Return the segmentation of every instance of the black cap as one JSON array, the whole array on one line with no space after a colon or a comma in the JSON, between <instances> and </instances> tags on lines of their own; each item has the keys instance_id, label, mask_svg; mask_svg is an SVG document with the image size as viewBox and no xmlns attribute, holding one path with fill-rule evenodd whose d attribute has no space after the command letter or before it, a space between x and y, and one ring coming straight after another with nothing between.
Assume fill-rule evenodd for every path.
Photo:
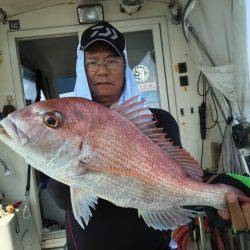
<instances>
[{"instance_id":1,"label":"black cap","mask_svg":"<svg viewBox=\"0 0 250 250\"><path fill-rule=\"evenodd\" d=\"M123 34L121 33L114 27L109 23L105 21L102 21L90 27L83 32L81 38L81 44L80 48L81 50L85 50L88 46L97 41L102 41L108 44L114 48L117 53L121 56L122 55L125 48L125 42Z\"/></svg>"}]
</instances>

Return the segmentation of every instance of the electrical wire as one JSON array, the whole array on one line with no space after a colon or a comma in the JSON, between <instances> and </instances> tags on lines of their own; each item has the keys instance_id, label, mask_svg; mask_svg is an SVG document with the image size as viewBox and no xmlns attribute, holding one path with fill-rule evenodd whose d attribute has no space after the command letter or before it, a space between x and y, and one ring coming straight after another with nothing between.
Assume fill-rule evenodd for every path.
<instances>
[{"instance_id":1,"label":"electrical wire","mask_svg":"<svg viewBox=\"0 0 250 250\"><path fill-rule=\"evenodd\" d=\"M201 92L199 86L200 88L200 81L202 76L203 78L203 74L204 73L200 72L197 83L197 93L201 96L203 97L207 95L209 91L209 86L207 89L205 92L204 94L204 90L203 88L203 92Z\"/></svg>"},{"instance_id":2,"label":"electrical wire","mask_svg":"<svg viewBox=\"0 0 250 250\"><path fill-rule=\"evenodd\" d=\"M15 221L15 232L18 233L20 232L20 227L18 218L16 213L14 213Z\"/></svg>"},{"instance_id":3,"label":"electrical wire","mask_svg":"<svg viewBox=\"0 0 250 250\"><path fill-rule=\"evenodd\" d=\"M200 107L199 108L200 116L201 136L202 140L201 151L200 161L201 169L203 165L204 147L204 142L206 135L206 130L208 130L214 128L217 124L223 141L223 135L221 127L219 121L219 116L217 106L215 102L214 92L210 90L212 90L212 88L208 80L205 75L201 72L200 73L197 82L197 91L198 95L202 97L202 103ZM206 124L204 120L206 119L206 112L207 98L210 93L210 95L212 100L213 108L214 109L212 109L211 102L210 105L209 103L211 112L210 113L213 124L210 126L206 126ZM215 114L211 111L215 109ZM202 86L201 88L201 84L202 82Z\"/></svg>"},{"instance_id":4,"label":"electrical wire","mask_svg":"<svg viewBox=\"0 0 250 250\"><path fill-rule=\"evenodd\" d=\"M205 75L201 72L198 79L197 84L197 93L204 98L203 99L203 100L206 104L206 100L209 92L213 103L213 105L215 112L215 119L212 110L213 110L211 106L210 106L211 113L210 111L211 117L212 122L213 120L213 125L205 128L207 129L211 129L217 125L220 131L220 133L223 139L223 133L221 127L219 123L219 119L218 110L215 100L215 94L212 90L212 88L208 80ZM202 78L203 88L201 92L200 90L200 81Z\"/></svg>"},{"instance_id":5,"label":"electrical wire","mask_svg":"<svg viewBox=\"0 0 250 250\"><path fill-rule=\"evenodd\" d=\"M204 147L204 140L202 140L202 146L201 153L200 164L202 170L203 165L203 161Z\"/></svg>"},{"instance_id":6,"label":"electrical wire","mask_svg":"<svg viewBox=\"0 0 250 250\"><path fill-rule=\"evenodd\" d=\"M215 104L214 98L212 94L212 91L211 93L211 97L213 102L216 115L216 119L213 119L213 115L212 108L209 110L211 110L210 115L211 113L211 120L215 123L209 127L205 128L207 129L211 129L216 126L216 125L218 122L218 113L217 108ZM207 91L206 91L205 95L207 96L208 93L211 87L209 84L208 80L207 79L203 73L202 78L204 83L205 81L205 86L208 85Z\"/></svg>"},{"instance_id":7,"label":"electrical wire","mask_svg":"<svg viewBox=\"0 0 250 250\"><path fill-rule=\"evenodd\" d=\"M202 102L200 106L199 107L200 126L200 133L202 141L201 149L201 153L200 162L201 170L203 167L203 163L204 145L204 141L206 137L206 97L209 91L209 87L206 86L206 82L203 79L203 74L201 71L198 78L197 87L197 91L198 95L202 96ZM200 91L200 84L202 78L202 91Z\"/></svg>"},{"instance_id":8,"label":"electrical wire","mask_svg":"<svg viewBox=\"0 0 250 250\"><path fill-rule=\"evenodd\" d=\"M216 104L214 98L215 98L214 96L214 92L211 92L211 98L213 102L215 111L216 113L216 118L217 119L213 120L212 110L211 108L211 115L212 121L214 121L216 124L214 126L217 124L220 131L220 133L223 139L223 134L220 124L218 120L218 112ZM208 129L210 129L209 127Z\"/></svg>"}]
</instances>

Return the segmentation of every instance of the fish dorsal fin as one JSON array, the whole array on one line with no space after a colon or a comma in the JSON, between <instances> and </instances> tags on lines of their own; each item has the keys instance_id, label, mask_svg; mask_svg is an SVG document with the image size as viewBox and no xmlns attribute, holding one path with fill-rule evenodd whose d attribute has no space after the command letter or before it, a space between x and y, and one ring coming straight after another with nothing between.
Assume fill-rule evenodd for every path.
<instances>
[{"instance_id":1,"label":"fish dorsal fin","mask_svg":"<svg viewBox=\"0 0 250 250\"><path fill-rule=\"evenodd\" d=\"M174 207L169 210L163 211L150 211L138 210L139 217L142 216L144 220L149 227L152 227L157 230L162 230L175 229L180 226L187 224L191 219L189 218L194 218L195 214L188 210L178 207Z\"/></svg>"},{"instance_id":2,"label":"fish dorsal fin","mask_svg":"<svg viewBox=\"0 0 250 250\"><path fill-rule=\"evenodd\" d=\"M186 150L174 145L170 138L164 133L162 128L157 128L155 124L157 122L153 120L153 115L149 109L144 105L144 100L137 101L139 96L135 96L120 104L113 104L110 108L121 114L138 128L148 137L156 144L161 148L169 155L177 161L186 171L189 176L193 179L200 181L202 181L203 174L201 169L198 163Z\"/></svg>"},{"instance_id":3,"label":"fish dorsal fin","mask_svg":"<svg viewBox=\"0 0 250 250\"><path fill-rule=\"evenodd\" d=\"M95 206L97 203L97 197L92 196L86 192L76 188L71 187L70 189L71 199L72 208L74 215L75 218L84 230L85 227L82 221L83 220L86 225L86 227L92 215L90 208L95 208Z\"/></svg>"},{"instance_id":4,"label":"fish dorsal fin","mask_svg":"<svg viewBox=\"0 0 250 250\"><path fill-rule=\"evenodd\" d=\"M127 119L129 120L137 126L138 126L142 123L150 122L153 120L153 116L149 109L144 105L145 101L143 100L137 101L139 97L140 96L135 96L120 104L113 104L110 108L121 114Z\"/></svg>"},{"instance_id":5,"label":"fish dorsal fin","mask_svg":"<svg viewBox=\"0 0 250 250\"><path fill-rule=\"evenodd\" d=\"M137 96L139 95L135 96L131 98L120 104L118 102L112 105L110 108L116 110L117 112L121 112L119 111L122 110L126 107L127 107L131 104L133 103L137 103L137 101L139 96Z\"/></svg>"}]
</instances>

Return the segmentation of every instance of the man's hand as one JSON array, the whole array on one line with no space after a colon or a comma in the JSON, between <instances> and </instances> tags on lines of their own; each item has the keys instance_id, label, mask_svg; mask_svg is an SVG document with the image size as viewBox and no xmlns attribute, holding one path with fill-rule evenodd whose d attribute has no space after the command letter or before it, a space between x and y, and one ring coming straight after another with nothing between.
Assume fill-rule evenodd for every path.
<instances>
[{"instance_id":1,"label":"man's hand","mask_svg":"<svg viewBox=\"0 0 250 250\"><path fill-rule=\"evenodd\" d=\"M218 213L221 217L222 219L227 220L231 220L231 223L233 227L236 231L250 230L250 203L244 203L244 202L240 204L237 195L233 193L227 193L226 195L226 199L228 207L228 211L224 210L219 210Z\"/></svg>"}]
</instances>

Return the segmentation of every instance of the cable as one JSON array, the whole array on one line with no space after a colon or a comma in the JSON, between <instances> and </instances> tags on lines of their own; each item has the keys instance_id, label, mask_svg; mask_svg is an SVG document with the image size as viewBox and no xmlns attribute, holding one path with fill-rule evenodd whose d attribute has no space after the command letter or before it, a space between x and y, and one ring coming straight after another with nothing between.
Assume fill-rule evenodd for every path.
<instances>
[{"instance_id":1,"label":"cable","mask_svg":"<svg viewBox=\"0 0 250 250\"><path fill-rule=\"evenodd\" d=\"M25 191L25 196L29 196L30 186L30 182L31 170L31 166L32 165L28 164L27 173L27 177Z\"/></svg>"},{"instance_id":2,"label":"cable","mask_svg":"<svg viewBox=\"0 0 250 250\"><path fill-rule=\"evenodd\" d=\"M209 87L207 87L206 81L204 81L203 75L202 71L199 75L197 85L197 91L198 95L202 96L202 102L200 106L199 105L199 110L200 128L200 134L202 141L202 145L200 162L201 170L203 167L203 163L204 145L204 141L206 138L206 98L209 91ZM200 84L202 78L202 91L200 91Z\"/></svg>"},{"instance_id":3,"label":"cable","mask_svg":"<svg viewBox=\"0 0 250 250\"><path fill-rule=\"evenodd\" d=\"M14 213L15 221L16 219L15 224L15 232L18 233L20 232L20 227L18 218L16 213Z\"/></svg>"},{"instance_id":4,"label":"cable","mask_svg":"<svg viewBox=\"0 0 250 250\"><path fill-rule=\"evenodd\" d=\"M200 127L200 133L202 141L201 153L200 164L202 169L203 164L204 146L204 141L206 138L206 131L213 128L217 125L218 125L219 130L223 141L223 139L224 135L223 135L221 127L219 123L219 116L217 106L215 102L215 94L212 90L212 88L208 80L205 75L201 72L200 73L197 82L197 91L198 95L202 97L202 102L200 106L199 107ZM213 124L209 126L206 125L206 114L207 98L209 94L210 94L212 101L213 109L210 103L211 117ZM214 109L215 110L215 114L214 115L212 111ZM201 85L202 82L202 87Z\"/></svg>"},{"instance_id":5,"label":"cable","mask_svg":"<svg viewBox=\"0 0 250 250\"><path fill-rule=\"evenodd\" d=\"M201 158L200 160L201 170L203 166L203 160L204 146L204 140L202 140L202 145L201 154Z\"/></svg>"},{"instance_id":6,"label":"cable","mask_svg":"<svg viewBox=\"0 0 250 250\"><path fill-rule=\"evenodd\" d=\"M200 87L200 81L202 76L203 78L204 74L201 72L200 72L197 83L197 91L198 95L202 96L204 99L204 95L205 97L208 93L209 91L209 85L208 87L205 92L204 94L204 88L203 89L203 90L202 94L199 87ZM203 82L203 86L204 87L204 83Z\"/></svg>"},{"instance_id":7,"label":"cable","mask_svg":"<svg viewBox=\"0 0 250 250\"><path fill-rule=\"evenodd\" d=\"M216 113L216 119L214 120L213 121L212 110L211 108L211 115L212 121L216 122L215 123L213 127L217 124L220 131L220 133L223 139L223 134L218 118L218 112L216 104L214 98L215 98L214 95L215 95L214 92L211 91L211 98L213 102L215 111ZM209 129L213 128L211 127L212 128L207 128Z\"/></svg>"},{"instance_id":8,"label":"cable","mask_svg":"<svg viewBox=\"0 0 250 250\"><path fill-rule=\"evenodd\" d=\"M216 111L216 119L213 119L213 115L212 110L211 108L211 118L214 123L218 123L218 111L217 106L215 102L215 94L213 90L212 92L212 88L208 80L205 75L201 72L200 74L202 75L203 87L203 93L201 94L199 90L199 83L200 75L199 77L197 87L197 91L200 96L203 96L203 99L205 99L210 91L210 95L213 102L215 113ZM207 91L204 91L204 87L205 89L207 84L208 86L206 90ZM214 126L216 125L211 125ZM207 129L209 129L208 127Z\"/></svg>"}]
</instances>

